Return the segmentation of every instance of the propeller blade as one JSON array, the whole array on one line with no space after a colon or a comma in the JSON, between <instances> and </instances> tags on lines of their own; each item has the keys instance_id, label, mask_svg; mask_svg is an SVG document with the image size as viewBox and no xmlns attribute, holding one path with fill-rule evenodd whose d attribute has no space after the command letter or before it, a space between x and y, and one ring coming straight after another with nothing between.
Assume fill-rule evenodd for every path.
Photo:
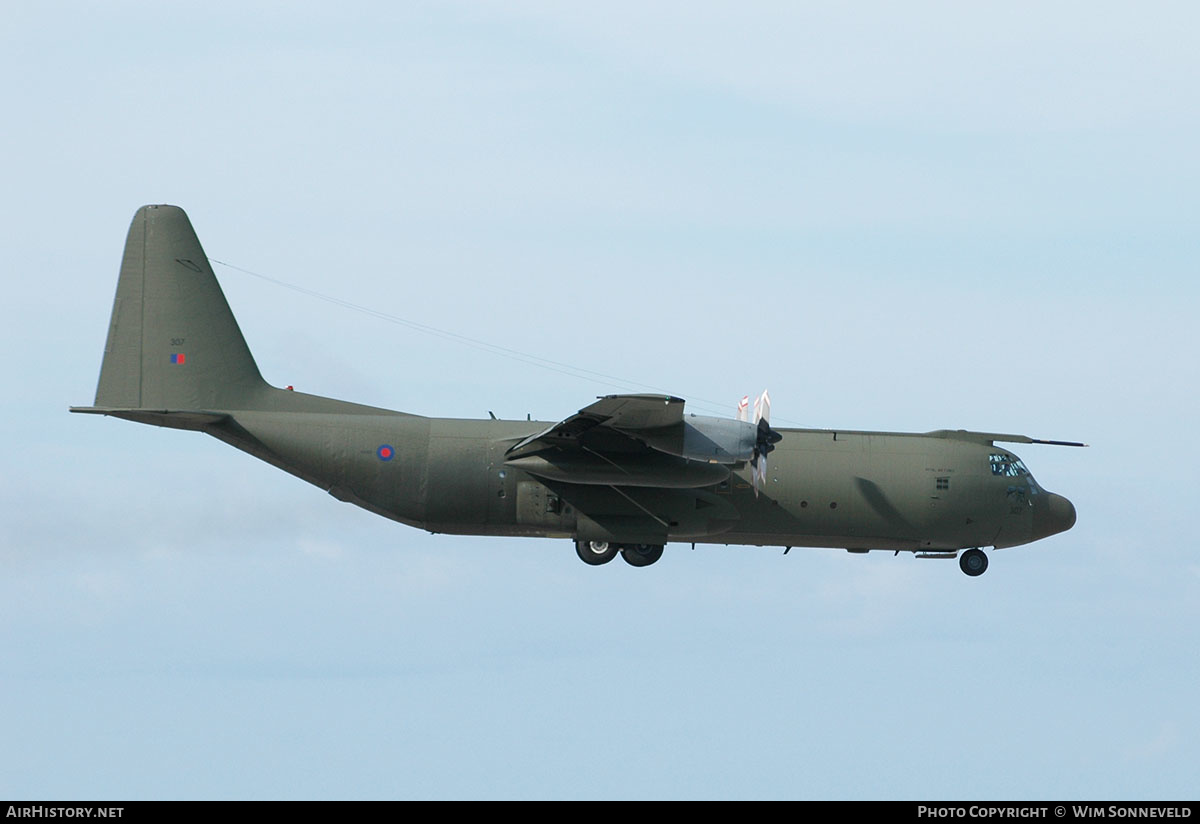
<instances>
[{"instance_id":1,"label":"propeller blade","mask_svg":"<svg viewBox=\"0 0 1200 824\"><path fill-rule=\"evenodd\" d=\"M756 442L751 460L753 485L754 493L757 498L760 488L766 482L767 455L776 448L773 446L781 440L783 436L771 429L769 424L770 410L770 399L768 393L765 389L756 400L754 406L754 419L757 427Z\"/></svg>"},{"instance_id":2,"label":"propeller blade","mask_svg":"<svg viewBox=\"0 0 1200 824\"><path fill-rule=\"evenodd\" d=\"M760 396L756 400L754 406L754 421L756 424L765 419L769 425L770 409L770 400L767 390L764 390Z\"/></svg>"}]
</instances>

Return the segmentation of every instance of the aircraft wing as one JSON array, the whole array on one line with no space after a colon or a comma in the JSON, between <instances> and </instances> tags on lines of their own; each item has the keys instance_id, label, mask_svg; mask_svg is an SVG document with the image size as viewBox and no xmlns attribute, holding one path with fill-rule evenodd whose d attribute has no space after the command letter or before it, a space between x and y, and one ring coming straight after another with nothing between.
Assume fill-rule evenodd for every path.
<instances>
[{"instance_id":1,"label":"aircraft wing","mask_svg":"<svg viewBox=\"0 0 1200 824\"><path fill-rule=\"evenodd\" d=\"M636 394L604 396L575 414L541 432L531 435L508 449L505 456L511 460L553 448L579 447L583 438L598 427L634 440L634 433L644 430L656 430L683 423L684 400L675 396Z\"/></svg>"},{"instance_id":2,"label":"aircraft wing","mask_svg":"<svg viewBox=\"0 0 1200 824\"><path fill-rule=\"evenodd\" d=\"M970 440L993 445L997 442L1050 445L1077 447L1087 447L1085 443L1070 441L1037 439L1022 435L997 433L978 432L966 430L937 430L928 434L939 437L961 440Z\"/></svg>"},{"instance_id":3,"label":"aircraft wing","mask_svg":"<svg viewBox=\"0 0 1200 824\"><path fill-rule=\"evenodd\" d=\"M764 458L781 436L769 428L764 416L754 423L743 420L721 419L691 414L684 418L684 400L671 395L606 395L561 422L516 442L505 452L505 463L544 480L592 486L651 487L666 489L692 489L710 486L725 481L733 470Z\"/></svg>"}]
</instances>

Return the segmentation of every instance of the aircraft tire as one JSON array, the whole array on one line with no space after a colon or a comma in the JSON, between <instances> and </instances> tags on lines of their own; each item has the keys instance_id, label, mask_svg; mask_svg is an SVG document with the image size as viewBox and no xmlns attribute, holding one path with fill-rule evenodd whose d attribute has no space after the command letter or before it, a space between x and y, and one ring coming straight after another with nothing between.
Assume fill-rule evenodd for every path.
<instances>
[{"instance_id":1,"label":"aircraft tire","mask_svg":"<svg viewBox=\"0 0 1200 824\"><path fill-rule=\"evenodd\" d=\"M576 541L576 549L578 557L589 565L601 565L613 560L618 551L618 546L608 542L588 541Z\"/></svg>"},{"instance_id":2,"label":"aircraft tire","mask_svg":"<svg viewBox=\"0 0 1200 824\"><path fill-rule=\"evenodd\" d=\"M643 567L651 565L660 559L664 549L664 545L630 544L622 545L621 552L622 557L629 565L637 567Z\"/></svg>"},{"instance_id":3,"label":"aircraft tire","mask_svg":"<svg viewBox=\"0 0 1200 824\"><path fill-rule=\"evenodd\" d=\"M981 575L986 571L989 562L986 554L981 550L977 548L966 550L960 557L960 568L966 574L973 577Z\"/></svg>"}]
</instances>

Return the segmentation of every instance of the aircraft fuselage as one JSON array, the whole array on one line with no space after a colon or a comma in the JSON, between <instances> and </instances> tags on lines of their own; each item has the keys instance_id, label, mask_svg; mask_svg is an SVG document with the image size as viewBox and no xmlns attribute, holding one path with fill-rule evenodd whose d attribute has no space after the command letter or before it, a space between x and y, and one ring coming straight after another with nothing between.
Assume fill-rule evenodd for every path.
<instances>
[{"instance_id":1,"label":"aircraft fuselage","mask_svg":"<svg viewBox=\"0 0 1200 824\"><path fill-rule=\"evenodd\" d=\"M928 551L1024 544L1071 527L1075 515L1067 500L1041 489L1010 449L934 434L779 429L784 438L772 454L765 485L757 496L752 488L749 465L733 469L722 481L695 488L620 486L608 483L576 484L530 474L507 463L505 452L514 443L548 426L547 422L444 419L357 408L354 414L310 412L233 412L228 422L196 426L329 491L332 495L398 521L433 532L487 535L561 537L600 541L662 543L667 541ZM313 397L295 393L295 401Z\"/></svg>"}]
</instances>

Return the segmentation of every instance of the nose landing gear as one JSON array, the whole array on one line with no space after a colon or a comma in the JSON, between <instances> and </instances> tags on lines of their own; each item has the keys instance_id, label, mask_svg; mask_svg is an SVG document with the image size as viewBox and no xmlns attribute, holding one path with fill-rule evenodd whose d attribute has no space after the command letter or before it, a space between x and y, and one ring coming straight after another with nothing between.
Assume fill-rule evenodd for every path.
<instances>
[{"instance_id":1,"label":"nose landing gear","mask_svg":"<svg viewBox=\"0 0 1200 824\"><path fill-rule=\"evenodd\" d=\"M986 554L981 550L977 548L973 548L962 553L959 560L961 570L966 574L973 577L981 575L986 571L989 562Z\"/></svg>"}]
</instances>

